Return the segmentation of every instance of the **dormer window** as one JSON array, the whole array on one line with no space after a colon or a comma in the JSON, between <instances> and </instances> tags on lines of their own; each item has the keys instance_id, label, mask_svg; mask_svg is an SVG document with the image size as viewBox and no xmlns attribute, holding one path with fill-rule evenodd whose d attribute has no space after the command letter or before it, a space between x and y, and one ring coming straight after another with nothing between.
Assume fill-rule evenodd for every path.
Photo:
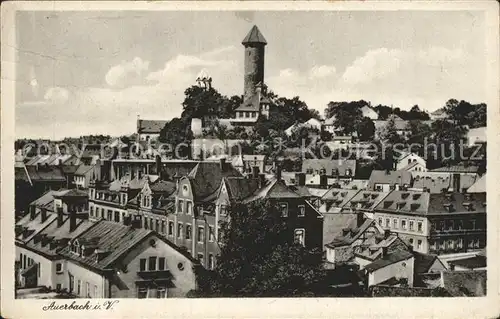
<instances>
[{"instance_id":1,"label":"dormer window","mask_svg":"<svg viewBox=\"0 0 500 319\"><path fill-rule=\"evenodd\" d=\"M417 193L412 195L413 199L414 200L418 200L421 196L421 194Z\"/></svg>"},{"instance_id":2,"label":"dormer window","mask_svg":"<svg viewBox=\"0 0 500 319\"><path fill-rule=\"evenodd\" d=\"M401 194L401 198L404 199L405 199L411 194L409 193L405 192Z\"/></svg>"},{"instance_id":3,"label":"dormer window","mask_svg":"<svg viewBox=\"0 0 500 319\"><path fill-rule=\"evenodd\" d=\"M398 202L397 205L397 209L402 209L406 204L406 202L402 201L404 202Z\"/></svg>"},{"instance_id":4,"label":"dormer window","mask_svg":"<svg viewBox=\"0 0 500 319\"><path fill-rule=\"evenodd\" d=\"M385 209L389 208L393 203L393 201L384 201L384 204L383 205Z\"/></svg>"},{"instance_id":5,"label":"dormer window","mask_svg":"<svg viewBox=\"0 0 500 319\"><path fill-rule=\"evenodd\" d=\"M444 208L449 212L453 211L453 205L450 203L446 203L442 205L444 206Z\"/></svg>"}]
</instances>

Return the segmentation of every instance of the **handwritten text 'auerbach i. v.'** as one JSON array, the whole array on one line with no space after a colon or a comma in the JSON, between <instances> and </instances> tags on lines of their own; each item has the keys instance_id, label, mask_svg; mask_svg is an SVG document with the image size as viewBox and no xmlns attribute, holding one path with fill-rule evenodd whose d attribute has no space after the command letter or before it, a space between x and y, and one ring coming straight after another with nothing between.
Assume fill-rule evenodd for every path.
<instances>
[{"instance_id":1,"label":"handwritten text 'auerbach i. v.'","mask_svg":"<svg viewBox=\"0 0 500 319\"><path fill-rule=\"evenodd\" d=\"M58 310L112 310L113 306L119 302L117 299L113 301L105 301L101 303L95 303L97 302L91 303L89 300L85 303L77 303L75 300L70 303L57 303L53 301L48 305L43 306L42 309L43 311Z\"/></svg>"}]
</instances>

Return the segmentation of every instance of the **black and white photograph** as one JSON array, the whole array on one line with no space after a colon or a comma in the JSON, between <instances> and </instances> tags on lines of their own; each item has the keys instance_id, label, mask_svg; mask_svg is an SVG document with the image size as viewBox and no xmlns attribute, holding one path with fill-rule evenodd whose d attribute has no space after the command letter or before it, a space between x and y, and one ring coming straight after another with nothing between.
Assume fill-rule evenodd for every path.
<instances>
[{"instance_id":1,"label":"black and white photograph","mask_svg":"<svg viewBox=\"0 0 500 319\"><path fill-rule=\"evenodd\" d=\"M498 145L498 92L492 82L491 43L499 30L489 33L488 14L499 8L452 10L341 10L267 9L265 3L241 11L235 6L206 9L120 9L120 1L113 10L57 8L57 0L33 9L16 9L12 14L8 43L2 35L2 65L12 71L2 77L2 96L6 94L5 81L12 87L8 117L2 116L2 149L13 161L2 161L2 170L13 172L2 176L2 187L10 186L12 195L2 190L2 231L2 264L9 263L9 286L1 285L16 301L41 300L45 316L51 311L126 306L128 300L232 298L370 299L381 297L424 297L447 300L452 297L484 297L499 292L490 283L491 247L497 251L498 240L490 235L497 221L487 214L487 181L496 168L498 154L487 167L487 135L494 146ZM13 119L7 138L4 122Z\"/></svg>"}]
</instances>

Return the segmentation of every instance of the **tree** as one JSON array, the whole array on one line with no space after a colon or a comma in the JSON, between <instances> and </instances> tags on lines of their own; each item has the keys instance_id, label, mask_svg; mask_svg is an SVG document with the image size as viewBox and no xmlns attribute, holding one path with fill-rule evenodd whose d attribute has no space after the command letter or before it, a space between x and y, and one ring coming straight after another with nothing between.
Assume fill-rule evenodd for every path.
<instances>
[{"instance_id":1,"label":"tree","mask_svg":"<svg viewBox=\"0 0 500 319\"><path fill-rule=\"evenodd\" d=\"M432 132L431 127L419 120L412 120L408 122L407 127L410 132L407 136L407 144L411 146L411 151L417 153L421 156L423 156L424 145L426 142L430 142L433 135Z\"/></svg>"},{"instance_id":2,"label":"tree","mask_svg":"<svg viewBox=\"0 0 500 319\"><path fill-rule=\"evenodd\" d=\"M375 126L373 122L370 118L366 117L363 117L359 122L357 126L358 126L356 130L358 134L360 141L369 141L373 140L375 132Z\"/></svg>"},{"instance_id":3,"label":"tree","mask_svg":"<svg viewBox=\"0 0 500 319\"><path fill-rule=\"evenodd\" d=\"M190 120L183 118L175 118L168 122L165 126L160 132L159 142L169 144L174 157L191 157L191 142L193 137L190 125ZM177 147L177 151L175 150Z\"/></svg>"},{"instance_id":4,"label":"tree","mask_svg":"<svg viewBox=\"0 0 500 319\"><path fill-rule=\"evenodd\" d=\"M292 243L293 234L292 229L281 216L279 208L269 201L262 200L247 204L234 204L230 210L230 222L221 224L222 237L221 252L217 259L217 264L214 271L207 271L201 275L199 287L205 295L220 296L260 297L295 296L313 291L323 280L322 255L320 251L309 250L297 243Z\"/></svg>"}]
</instances>

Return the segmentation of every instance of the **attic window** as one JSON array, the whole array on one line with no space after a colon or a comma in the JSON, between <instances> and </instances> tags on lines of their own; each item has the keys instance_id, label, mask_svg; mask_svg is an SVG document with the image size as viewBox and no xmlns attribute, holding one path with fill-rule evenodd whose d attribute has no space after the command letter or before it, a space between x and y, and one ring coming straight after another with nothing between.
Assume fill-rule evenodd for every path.
<instances>
[{"instance_id":1,"label":"attic window","mask_svg":"<svg viewBox=\"0 0 500 319\"><path fill-rule=\"evenodd\" d=\"M371 194L371 198L374 199L375 199L380 195L378 194Z\"/></svg>"},{"instance_id":2,"label":"attic window","mask_svg":"<svg viewBox=\"0 0 500 319\"><path fill-rule=\"evenodd\" d=\"M367 198L371 195L368 193L364 193L363 196L365 198Z\"/></svg>"},{"instance_id":3,"label":"attic window","mask_svg":"<svg viewBox=\"0 0 500 319\"><path fill-rule=\"evenodd\" d=\"M401 194L401 198L404 199L405 199L411 194L407 192L405 192Z\"/></svg>"},{"instance_id":4,"label":"attic window","mask_svg":"<svg viewBox=\"0 0 500 319\"><path fill-rule=\"evenodd\" d=\"M347 194L347 192L342 192L341 195L343 197L345 197Z\"/></svg>"},{"instance_id":5,"label":"attic window","mask_svg":"<svg viewBox=\"0 0 500 319\"><path fill-rule=\"evenodd\" d=\"M413 194L413 200L418 200L421 196L421 194L417 193L415 194Z\"/></svg>"},{"instance_id":6,"label":"attic window","mask_svg":"<svg viewBox=\"0 0 500 319\"><path fill-rule=\"evenodd\" d=\"M384 201L384 208L389 208L393 203L393 201Z\"/></svg>"},{"instance_id":7,"label":"attic window","mask_svg":"<svg viewBox=\"0 0 500 319\"><path fill-rule=\"evenodd\" d=\"M410 206L411 210L413 211L417 210L420 206L420 204L418 203L412 203Z\"/></svg>"},{"instance_id":8,"label":"attic window","mask_svg":"<svg viewBox=\"0 0 500 319\"><path fill-rule=\"evenodd\" d=\"M397 204L397 208L400 209L402 209L406 204L406 202L402 201L403 202L398 202Z\"/></svg>"},{"instance_id":9,"label":"attic window","mask_svg":"<svg viewBox=\"0 0 500 319\"><path fill-rule=\"evenodd\" d=\"M453 205L450 203L447 203L443 204L443 205L448 212L454 211L453 210Z\"/></svg>"},{"instance_id":10,"label":"attic window","mask_svg":"<svg viewBox=\"0 0 500 319\"><path fill-rule=\"evenodd\" d=\"M468 202L465 202L462 204L466 210L470 211L474 210L472 203Z\"/></svg>"}]
</instances>

